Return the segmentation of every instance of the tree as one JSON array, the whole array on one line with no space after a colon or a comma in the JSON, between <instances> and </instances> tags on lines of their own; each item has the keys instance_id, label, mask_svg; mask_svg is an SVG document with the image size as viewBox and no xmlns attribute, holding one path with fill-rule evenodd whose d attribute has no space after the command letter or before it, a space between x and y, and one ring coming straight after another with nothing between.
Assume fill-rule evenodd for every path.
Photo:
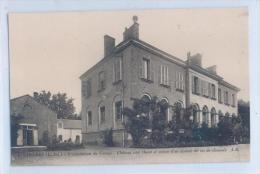
<instances>
[{"instance_id":1,"label":"tree","mask_svg":"<svg viewBox=\"0 0 260 174\"><path fill-rule=\"evenodd\" d=\"M159 101L157 97L152 97L152 99L148 101L149 100L139 99L134 99L133 108L124 108L123 113L127 118L125 125L126 130L130 133L133 139L133 144L137 146L139 146L144 137L145 137L155 145L157 146L163 143L165 140L167 124L166 119L167 110L169 106L168 103L167 103L163 101Z\"/></svg>"},{"instance_id":2,"label":"tree","mask_svg":"<svg viewBox=\"0 0 260 174\"><path fill-rule=\"evenodd\" d=\"M19 114L17 116L16 114L12 114L11 117L11 121L10 119L11 123L10 127L11 131L10 129L11 133L11 146L15 146L17 145L18 131L19 127L20 129L19 122L20 120L24 118L25 117Z\"/></svg>"},{"instance_id":3,"label":"tree","mask_svg":"<svg viewBox=\"0 0 260 174\"><path fill-rule=\"evenodd\" d=\"M250 103L248 102L242 101L244 100L239 100L238 103L238 114L240 115L238 115L241 120L241 125L240 125L242 130L238 130L241 131L241 138L244 144L245 143L250 143Z\"/></svg>"},{"instance_id":4,"label":"tree","mask_svg":"<svg viewBox=\"0 0 260 174\"><path fill-rule=\"evenodd\" d=\"M103 142L106 146L111 147L115 146L114 145L113 138L113 132L112 128L108 129L103 132Z\"/></svg>"},{"instance_id":5,"label":"tree","mask_svg":"<svg viewBox=\"0 0 260 174\"><path fill-rule=\"evenodd\" d=\"M53 111L57 113L57 117L60 118L77 119L77 115L75 113L75 109L72 98L68 98L66 93L60 93L54 94L52 95L50 91L47 92L43 90L39 94L38 92L34 92L33 96L36 101L42 104L43 104Z\"/></svg>"},{"instance_id":6,"label":"tree","mask_svg":"<svg viewBox=\"0 0 260 174\"><path fill-rule=\"evenodd\" d=\"M218 124L218 131L217 142L222 145L231 144L233 143L233 128L232 121L230 117L224 117L223 120L222 118Z\"/></svg>"},{"instance_id":7,"label":"tree","mask_svg":"<svg viewBox=\"0 0 260 174\"><path fill-rule=\"evenodd\" d=\"M141 112L141 111L134 107L133 109L129 108L124 108L123 113L127 118L125 122L125 127L128 133L131 134L133 140L133 144L138 147L141 143L142 138L147 134L147 129L149 125L149 120L147 116L142 113ZM134 105L135 107L135 104Z\"/></svg>"}]
</instances>

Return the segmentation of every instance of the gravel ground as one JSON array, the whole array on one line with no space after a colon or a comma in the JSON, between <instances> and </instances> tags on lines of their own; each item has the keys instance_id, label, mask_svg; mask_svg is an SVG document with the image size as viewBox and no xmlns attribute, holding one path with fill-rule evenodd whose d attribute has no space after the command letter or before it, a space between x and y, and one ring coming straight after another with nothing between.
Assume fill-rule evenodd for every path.
<instances>
[{"instance_id":1,"label":"gravel ground","mask_svg":"<svg viewBox=\"0 0 260 174\"><path fill-rule=\"evenodd\" d=\"M177 163L186 163L229 162L244 162L249 161L250 157L250 145L246 144L241 144L239 145L222 146L200 147L172 148L147 149L137 148L120 148L116 147L112 148L102 147L87 147L83 149L72 150L68 151L38 151L30 152L12 153L11 161L12 165L16 166L25 165L38 165L36 166L45 165L96 165L107 164L134 164Z\"/></svg>"}]
</instances>

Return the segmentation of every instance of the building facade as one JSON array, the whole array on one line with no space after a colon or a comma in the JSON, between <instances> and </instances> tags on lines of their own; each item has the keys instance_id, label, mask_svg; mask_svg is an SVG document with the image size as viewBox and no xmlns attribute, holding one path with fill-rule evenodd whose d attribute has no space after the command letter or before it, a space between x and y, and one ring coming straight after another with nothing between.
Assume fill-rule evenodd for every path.
<instances>
[{"instance_id":1,"label":"building facade","mask_svg":"<svg viewBox=\"0 0 260 174\"><path fill-rule=\"evenodd\" d=\"M46 145L47 137L50 142L48 143L52 143L52 141L55 137L60 142L65 142L63 141L79 144L82 142L82 136L81 132L82 128L81 120L59 119L57 118L57 114L51 110L46 106L37 102L34 98L29 95L23 95L25 96L18 97L11 100L10 107L10 111L11 117L21 117L16 121L19 126L17 133L18 135L16 143L17 146L29 146Z\"/></svg>"},{"instance_id":2,"label":"building facade","mask_svg":"<svg viewBox=\"0 0 260 174\"><path fill-rule=\"evenodd\" d=\"M81 127L81 120L77 120L63 119L58 119L57 122L57 137L59 142L65 142L63 141L70 142L70 141L76 144L80 144L82 140Z\"/></svg>"},{"instance_id":3,"label":"building facade","mask_svg":"<svg viewBox=\"0 0 260 174\"><path fill-rule=\"evenodd\" d=\"M18 132L17 143L15 143L19 146L24 146L41 145L45 144L45 136L49 136L50 141L52 137L57 135L57 114L45 106L41 104L34 100L34 98L28 95L23 95L25 96L18 97L11 100L10 107L10 111L11 117L14 117L21 116L21 119L18 120L19 127Z\"/></svg>"},{"instance_id":4,"label":"building facade","mask_svg":"<svg viewBox=\"0 0 260 174\"><path fill-rule=\"evenodd\" d=\"M81 75L82 103L82 133L83 143L90 144L97 144L102 142L101 134L104 130L113 128L113 137L116 144L123 146L131 137L125 132L123 127L124 117L121 113L123 107L132 107L133 102L133 98L143 98L149 100L155 95L162 101L166 102L171 106L168 110L166 120L169 121L173 119L173 109L175 105L182 108L192 108L192 114L189 118L200 125L204 122L211 126L216 126L220 116L226 116L237 115L237 102L236 97L239 89L233 85L223 80L223 78L217 75L215 66L204 68L201 65L201 54L191 55L187 53L187 61L184 61L161 50L139 39L139 25L137 22L137 17L133 17L134 21L133 25L125 29L123 36L123 41L115 46L115 39L110 36L104 36L104 57L98 63Z\"/></svg>"}]
</instances>

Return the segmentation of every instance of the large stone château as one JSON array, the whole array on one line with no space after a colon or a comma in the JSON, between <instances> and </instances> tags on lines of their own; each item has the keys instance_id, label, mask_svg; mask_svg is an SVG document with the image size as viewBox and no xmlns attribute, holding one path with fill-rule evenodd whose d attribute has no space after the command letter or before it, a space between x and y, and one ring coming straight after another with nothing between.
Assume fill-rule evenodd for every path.
<instances>
[{"instance_id":1,"label":"large stone ch\u00e2teau","mask_svg":"<svg viewBox=\"0 0 260 174\"><path fill-rule=\"evenodd\" d=\"M104 36L104 58L80 76L82 87L82 122L83 126L82 133L83 142L88 144L101 142L100 135L102 131L112 128L114 140L118 145L124 146L127 141L130 137L124 130L123 123L124 117L121 113L123 107L132 107L133 102L132 98L143 98L149 101L152 96L156 96L161 100L172 106L176 106L182 108L192 108L191 115L189 119L200 125L204 122L208 124L209 127L216 126L221 116L228 116L237 115L237 94L239 90L237 87L227 82L220 76L216 73L216 66L212 66L207 68L202 68L202 58L200 54L191 55L188 52L186 62L157 48L139 39L139 26L136 15L133 19L134 23L128 28L126 28L123 34L123 41L115 46L115 39L107 35ZM169 107L165 120L170 121L174 116L173 107Z\"/></svg>"}]
</instances>

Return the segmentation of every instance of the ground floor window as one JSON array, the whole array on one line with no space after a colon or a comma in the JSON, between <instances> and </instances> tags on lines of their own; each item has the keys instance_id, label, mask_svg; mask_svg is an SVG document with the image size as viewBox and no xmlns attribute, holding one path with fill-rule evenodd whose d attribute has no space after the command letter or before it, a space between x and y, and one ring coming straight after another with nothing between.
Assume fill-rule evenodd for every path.
<instances>
[{"instance_id":1,"label":"ground floor window","mask_svg":"<svg viewBox=\"0 0 260 174\"><path fill-rule=\"evenodd\" d=\"M122 118L122 101L118 101L116 102L115 103L115 112L116 120L121 120Z\"/></svg>"},{"instance_id":2,"label":"ground floor window","mask_svg":"<svg viewBox=\"0 0 260 174\"><path fill-rule=\"evenodd\" d=\"M206 106L204 106L202 112L202 123L204 123L208 124L208 110Z\"/></svg>"},{"instance_id":3,"label":"ground floor window","mask_svg":"<svg viewBox=\"0 0 260 174\"><path fill-rule=\"evenodd\" d=\"M105 106L101 106L100 109L100 122L101 124L105 122Z\"/></svg>"}]
</instances>

